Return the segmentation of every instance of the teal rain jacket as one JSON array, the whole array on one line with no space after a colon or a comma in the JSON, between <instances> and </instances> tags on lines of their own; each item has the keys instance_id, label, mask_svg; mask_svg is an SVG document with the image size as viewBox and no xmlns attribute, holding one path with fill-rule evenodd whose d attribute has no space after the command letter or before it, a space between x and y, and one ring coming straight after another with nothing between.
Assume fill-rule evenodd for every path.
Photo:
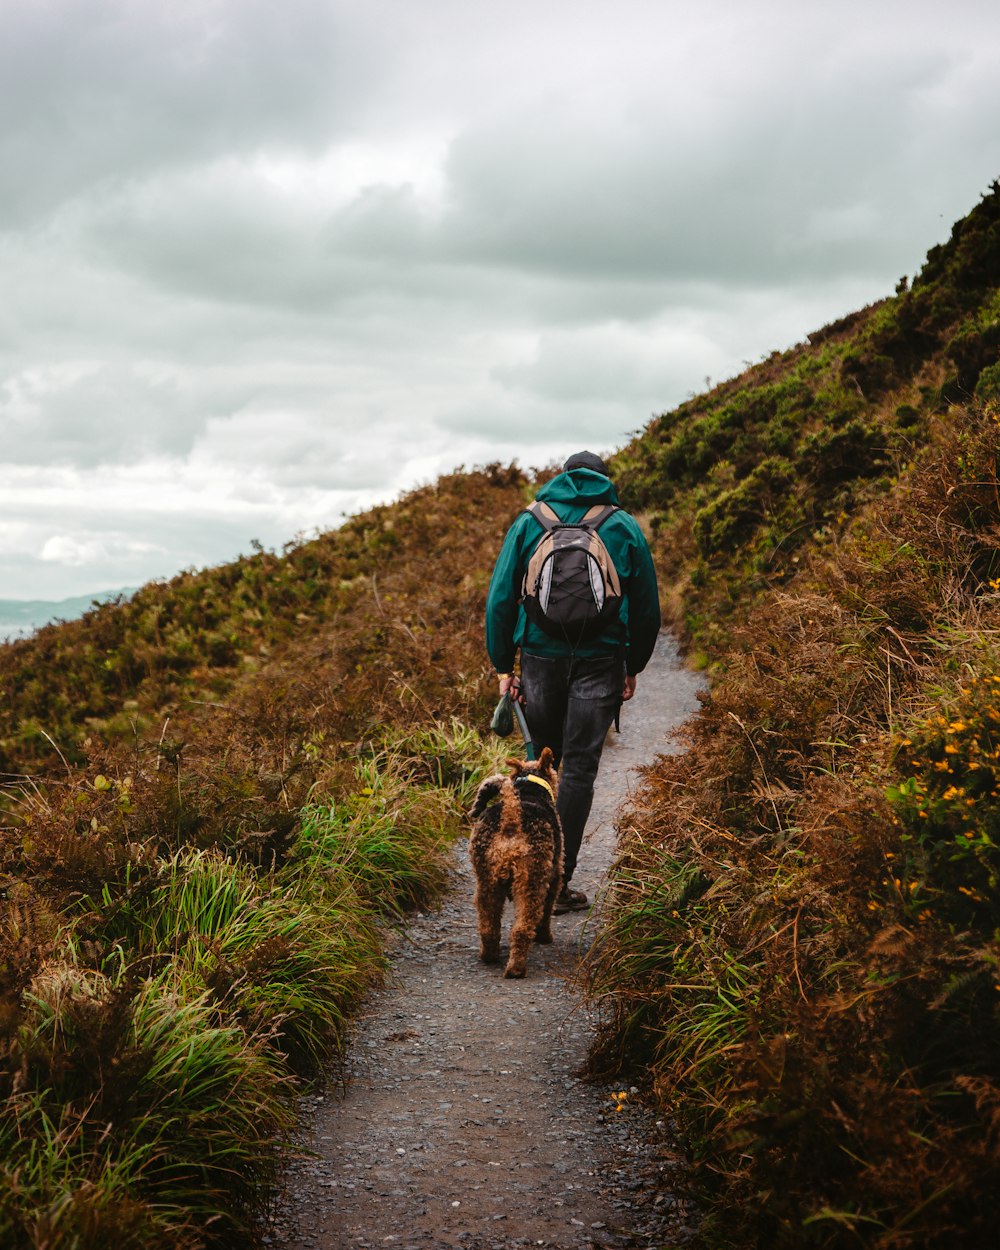
<instances>
[{"instance_id":1,"label":"teal rain jacket","mask_svg":"<svg viewBox=\"0 0 1000 1250\"><path fill-rule=\"evenodd\" d=\"M623 651L630 676L641 672L650 658L661 623L656 576L648 544L636 520L624 510L617 511L602 524L599 533L619 573L624 596L618 620L602 636L577 646L575 655L594 656ZM528 619L520 602L522 582L527 564L544 528L527 510L519 515L508 531L494 568L486 605L486 642L489 658L498 672L512 672L517 648L536 655L556 657L574 653L570 645L547 634ZM551 506L565 524L579 521L594 504L618 504L617 492L609 477L582 467L559 474L538 492L537 498Z\"/></svg>"}]
</instances>

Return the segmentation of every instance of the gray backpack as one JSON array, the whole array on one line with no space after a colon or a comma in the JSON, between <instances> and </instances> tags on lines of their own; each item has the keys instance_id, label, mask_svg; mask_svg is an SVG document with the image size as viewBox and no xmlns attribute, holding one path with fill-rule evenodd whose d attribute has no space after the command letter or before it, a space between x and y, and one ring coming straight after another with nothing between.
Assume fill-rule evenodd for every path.
<instances>
[{"instance_id":1,"label":"gray backpack","mask_svg":"<svg viewBox=\"0 0 1000 1250\"><path fill-rule=\"evenodd\" d=\"M521 588L521 600L529 619L550 635L573 645L600 636L618 617L622 596L620 577L597 530L618 509L616 505L595 505L577 523L563 523L551 507L537 500L526 509L543 525L544 531L529 560Z\"/></svg>"}]
</instances>

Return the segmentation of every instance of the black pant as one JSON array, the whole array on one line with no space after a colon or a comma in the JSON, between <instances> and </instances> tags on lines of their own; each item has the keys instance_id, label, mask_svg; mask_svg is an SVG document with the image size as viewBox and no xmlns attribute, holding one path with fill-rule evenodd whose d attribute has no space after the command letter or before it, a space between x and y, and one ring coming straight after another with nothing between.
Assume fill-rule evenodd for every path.
<instances>
[{"instance_id":1,"label":"black pant","mask_svg":"<svg viewBox=\"0 0 1000 1250\"><path fill-rule=\"evenodd\" d=\"M593 798L593 791L605 738L623 699L624 661L620 654L591 658L549 658L524 653L521 657L520 685L525 704L525 717L537 753L547 746L553 751L556 765L562 764L556 805L563 829L565 862L564 882L568 884L573 874Z\"/></svg>"}]
</instances>

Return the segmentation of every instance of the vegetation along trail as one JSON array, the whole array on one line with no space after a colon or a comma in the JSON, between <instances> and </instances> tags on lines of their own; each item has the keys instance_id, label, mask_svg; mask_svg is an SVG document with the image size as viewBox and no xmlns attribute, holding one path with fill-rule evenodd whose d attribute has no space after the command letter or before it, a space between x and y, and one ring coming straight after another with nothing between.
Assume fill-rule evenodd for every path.
<instances>
[{"instance_id":1,"label":"vegetation along trail","mask_svg":"<svg viewBox=\"0 0 1000 1250\"><path fill-rule=\"evenodd\" d=\"M310 1248L452 1246L474 1250L522 1245L560 1247L637 1246L684 1238L686 1212L670 1194L669 1171L676 1165L665 1126L607 1088L578 1079L592 1039L592 1022L569 981L596 917L583 912L555 917L555 944L532 947L525 981L503 980L501 968L479 964L470 866L463 846L453 888L439 912L419 915L395 947L392 987L375 997L353 1043L346 1088L312 1099L312 1139L292 1170L270 1243ZM674 642L663 635L633 701L623 708L621 735L612 734L603 758L594 807L575 880L593 899L615 854L614 816L632 783L631 770L674 748L669 735L695 710L701 678L680 666Z\"/></svg>"}]
</instances>

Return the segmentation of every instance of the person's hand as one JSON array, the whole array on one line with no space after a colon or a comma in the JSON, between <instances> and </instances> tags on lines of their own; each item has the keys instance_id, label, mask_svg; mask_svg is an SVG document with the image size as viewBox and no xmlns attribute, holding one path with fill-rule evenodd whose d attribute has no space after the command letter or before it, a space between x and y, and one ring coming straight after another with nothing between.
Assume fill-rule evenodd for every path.
<instances>
[{"instance_id":1,"label":"person's hand","mask_svg":"<svg viewBox=\"0 0 1000 1250\"><path fill-rule=\"evenodd\" d=\"M623 690L623 701L627 701L631 699L635 693L637 682L636 675L625 675Z\"/></svg>"},{"instance_id":2,"label":"person's hand","mask_svg":"<svg viewBox=\"0 0 1000 1250\"><path fill-rule=\"evenodd\" d=\"M502 674L499 679L499 693L501 697L505 694L509 694L513 701L520 701L519 679L516 674Z\"/></svg>"}]
</instances>

